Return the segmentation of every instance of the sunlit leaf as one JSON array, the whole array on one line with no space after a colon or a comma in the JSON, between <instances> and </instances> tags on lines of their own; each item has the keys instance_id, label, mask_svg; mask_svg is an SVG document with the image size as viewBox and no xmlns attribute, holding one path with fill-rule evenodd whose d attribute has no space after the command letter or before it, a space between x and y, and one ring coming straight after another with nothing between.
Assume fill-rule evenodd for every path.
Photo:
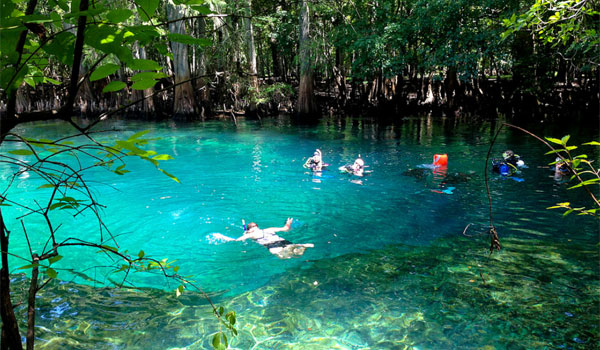
<instances>
[{"instance_id":1,"label":"sunlit leaf","mask_svg":"<svg viewBox=\"0 0 600 350\"><path fill-rule=\"evenodd\" d=\"M162 161L170 160L174 159L173 157L167 154L160 154L162 155L158 155L151 158L155 160Z\"/></svg>"},{"instance_id":2,"label":"sunlit leaf","mask_svg":"<svg viewBox=\"0 0 600 350\"><path fill-rule=\"evenodd\" d=\"M562 145L562 141L559 139L549 137L545 137L545 139L553 143L557 144Z\"/></svg>"},{"instance_id":3,"label":"sunlit leaf","mask_svg":"<svg viewBox=\"0 0 600 350\"><path fill-rule=\"evenodd\" d=\"M159 170L172 179L177 182L180 183L180 182L177 177L174 176L170 174L162 169L159 168Z\"/></svg>"}]
</instances>

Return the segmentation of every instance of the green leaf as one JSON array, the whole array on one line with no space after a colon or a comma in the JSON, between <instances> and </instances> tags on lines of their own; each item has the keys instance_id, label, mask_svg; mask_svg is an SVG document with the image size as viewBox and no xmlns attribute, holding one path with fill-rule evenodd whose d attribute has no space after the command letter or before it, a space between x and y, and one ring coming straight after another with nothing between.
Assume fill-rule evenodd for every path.
<instances>
[{"instance_id":1,"label":"green leaf","mask_svg":"<svg viewBox=\"0 0 600 350\"><path fill-rule=\"evenodd\" d=\"M46 270L46 274L47 274L49 278L53 278L53 279L57 277L57 273L54 269L50 268L47 268Z\"/></svg>"},{"instance_id":2,"label":"green leaf","mask_svg":"<svg viewBox=\"0 0 600 350\"><path fill-rule=\"evenodd\" d=\"M145 80L140 80L136 82L132 85L132 89L137 90L143 90L147 89L152 88L158 83L158 81L153 79L143 79Z\"/></svg>"},{"instance_id":3,"label":"green leaf","mask_svg":"<svg viewBox=\"0 0 600 350\"><path fill-rule=\"evenodd\" d=\"M90 76L89 80L94 81L99 80L108 76L116 72L120 67L119 65L115 64L107 64L97 68L94 71Z\"/></svg>"},{"instance_id":4,"label":"green leaf","mask_svg":"<svg viewBox=\"0 0 600 350\"><path fill-rule=\"evenodd\" d=\"M573 209L571 209L567 210L564 214L563 212L563 216L566 216L574 211Z\"/></svg>"},{"instance_id":5,"label":"green leaf","mask_svg":"<svg viewBox=\"0 0 600 350\"><path fill-rule=\"evenodd\" d=\"M34 267L38 267L40 265L37 263L33 264L31 264L23 266L18 268L18 270L25 269L30 269Z\"/></svg>"},{"instance_id":6,"label":"green leaf","mask_svg":"<svg viewBox=\"0 0 600 350\"><path fill-rule=\"evenodd\" d=\"M40 186L39 185L38 189L49 188L54 188L57 186L53 184L45 184Z\"/></svg>"},{"instance_id":7,"label":"green leaf","mask_svg":"<svg viewBox=\"0 0 600 350\"><path fill-rule=\"evenodd\" d=\"M57 256L52 256L54 257L49 258L49 263L52 264L62 259L64 257L60 255L55 255Z\"/></svg>"},{"instance_id":8,"label":"green leaf","mask_svg":"<svg viewBox=\"0 0 600 350\"><path fill-rule=\"evenodd\" d=\"M545 137L545 139L553 143L557 144L562 145L562 141L558 139L549 137Z\"/></svg>"},{"instance_id":9,"label":"green leaf","mask_svg":"<svg viewBox=\"0 0 600 350\"><path fill-rule=\"evenodd\" d=\"M139 138L144 135L150 132L150 130L143 130L136 133L135 133L127 139L132 141Z\"/></svg>"},{"instance_id":10,"label":"green leaf","mask_svg":"<svg viewBox=\"0 0 600 350\"><path fill-rule=\"evenodd\" d=\"M151 158L155 160L162 161L170 160L174 159L173 157L167 154L160 154L162 155L157 155Z\"/></svg>"},{"instance_id":11,"label":"green leaf","mask_svg":"<svg viewBox=\"0 0 600 350\"><path fill-rule=\"evenodd\" d=\"M133 15L133 11L132 11L128 9L115 9L110 11L109 11L106 16L107 16L108 20L114 23L120 23L125 21L130 17Z\"/></svg>"},{"instance_id":12,"label":"green leaf","mask_svg":"<svg viewBox=\"0 0 600 350\"><path fill-rule=\"evenodd\" d=\"M232 326L233 325L236 323L236 318L235 313L236 312L232 311L226 314L226 318Z\"/></svg>"},{"instance_id":13,"label":"green leaf","mask_svg":"<svg viewBox=\"0 0 600 350\"><path fill-rule=\"evenodd\" d=\"M106 250L109 250L114 252L118 252L118 249L114 247L106 245L103 245L100 247Z\"/></svg>"},{"instance_id":14,"label":"green leaf","mask_svg":"<svg viewBox=\"0 0 600 350\"><path fill-rule=\"evenodd\" d=\"M152 60L144 59L134 59L129 65L128 63L128 67L133 70L153 70L157 71L162 69L162 67L156 62Z\"/></svg>"},{"instance_id":15,"label":"green leaf","mask_svg":"<svg viewBox=\"0 0 600 350\"><path fill-rule=\"evenodd\" d=\"M44 83L50 83L54 85L58 85L63 84L59 81L48 77L44 77Z\"/></svg>"},{"instance_id":16,"label":"green leaf","mask_svg":"<svg viewBox=\"0 0 600 350\"><path fill-rule=\"evenodd\" d=\"M212 342L213 348L218 349L221 345L221 332L217 332L213 337Z\"/></svg>"},{"instance_id":17,"label":"green leaf","mask_svg":"<svg viewBox=\"0 0 600 350\"><path fill-rule=\"evenodd\" d=\"M154 14L159 4L159 0L135 0L135 3L139 6L138 11L143 21L148 21Z\"/></svg>"},{"instance_id":18,"label":"green leaf","mask_svg":"<svg viewBox=\"0 0 600 350\"><path fill-rule=\"evenodd\" d=\"M106 85L102 91L103 93L112 92L118 91L123 89L127 86L126 85L124 82L118 81L113 81Z\"/></svg>"},{"instance_id":19,"label":"green leaf","mask_svg":"<svg viewBox=\"0 0 600 350\"><path fill-rule=\"evenodd\" d=\"M62 207L66 205L65 203L59 202L60 203L55 203L50 206L49 209L50 210L54 210L60 207Z\"/></svg>"},{"instance_id":20,"label":"green leaf","mask_svg":"<svg viewBox=\"0 0 600 350\"><path fill-rule=\"evenodd\" d=\"M66 65L71 66L73 62L73 58L75 41L75 35L68 31L66 31L56 35L48 44L44 45L42 49L49 54L56 57L62 63Z\"/></svg>"},{"instance_id":21,"label":"green leaf","mask_svg":"<svg viewBox=\"0 0 600 350\"><path fill-rule=\"evenodd\" d=\"M201 14L203 15L207 15L213 13L208 6L200 5L190 5L191 8L197 11Z\"/></svg>"},{"instance_id":22,"label":"green leaf","mask_svg":"<svg viewBox=\"0 0 600 350\"><path fill-rule=\"evenodd\" d=\"M159 79L164 78L169 76L161 72L142 72L136 74L129 79L132 79L130 80L135 82L136 81L150 79Z\"/></svg>"},{"instance_id":23,"label":"green leaf","mask_svg":"<svg viewBox=\"0 0 600 350\"><path fill-rule=\"evenodd\" d=\"M568 135L564 136L561 140L561 144L566 145L569 139L570 139L570 135Z\"/></svg>"},{"instance_id":24,"label":"green leaf","mask_svg":"<svg viewBox=\"0 0 600 350\"><path fill-rule=\"evenodd\" d=\"M174 176L170 174L162 169L159 168L158 170L159 170L172 179L178 183L180 183L180 182L177 177Z\"/></svg>"},{"instance_id":25,"label":"green leaf","mask_svg":"<svg viewBox=\"0 0 600 350\"><path fill-rule=\"evenodd\" d=\"M8 153L16 155L33 155L34 153L33 151L29 150L21 149L23 150L14 150L8 151Z\"/></svg>"},{"instance_id":26,"label":"green leaf","mask_svg":"<svg viewBox=\"0 0 600 350\"><path fill-rule=\"evenodd\" d=\"M138 252L138 258L140 258L140 259L144 257L145 254L143 250L140 250L139 254Z\"/></svg>"},{"instance_id":27,"label":"green leaf","mask_svg":"<svg viewBox=\"0 0 600 350\"><path fill-rule=\"evenodd\" d=\"M564 152L564 149L558 149L550 151L549 151L544 154L546 155L555 154L557 153Z\"/></svg>"},{"instance_id":28,"label":"green leaf","mask_svg":"<svg viewBox=\"0 0 600 350\"><path fill-rule=\"evenodd\" d=\"M595 141L591 141L591 142L584 143L581 145L589 145L596 146L600 146L600 142Z\"/></svg>"},{"instance_id":29,"label":"green leaf","mask_svg":"<svg viewBox=\"0 0 600 350\"><path fill-rule=\"evenodd\" d=\"M27 78L24 78L25 83L26 83L30 86L34 88L35 88L36 84L33 78L29 77L25 77Z\"/></svg>"}]
</instances>

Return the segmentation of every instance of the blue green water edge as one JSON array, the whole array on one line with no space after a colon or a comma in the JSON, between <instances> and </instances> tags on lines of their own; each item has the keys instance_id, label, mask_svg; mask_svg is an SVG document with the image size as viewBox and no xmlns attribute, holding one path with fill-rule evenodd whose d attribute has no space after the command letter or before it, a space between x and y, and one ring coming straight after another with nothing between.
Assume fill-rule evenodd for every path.
<instances>
[{"instance_id":1,"label":"blue green water edge","mask_svg":"<svg viewBox=\"0 0 600 350\"><path fill-rule=\"evenodd\" d=\"M230 338L230 347L236 349L592 349L599 345L600 284L598 280L598 249L595 245L554 243L544 240L509 238L502 240L503 250L489 256L486 237L457 238L440 239L430 247L396 245L363 254L352 254L321 260L307 268L295 268L273 279L268 285L232 298L214 298L218 304L236 312L238 336ZM218 324L209 306L200 296L186 292L178 298L172 293L155 290L96 289L89 286L55 282L40 292L37 328L38 348L47 349L209 349L212 334L218 330ZM21 295L27 287L20 277L16 282L15 295ZM23 305L16 310L23 317L25 311Z\"/></svg>"}]
</instances>

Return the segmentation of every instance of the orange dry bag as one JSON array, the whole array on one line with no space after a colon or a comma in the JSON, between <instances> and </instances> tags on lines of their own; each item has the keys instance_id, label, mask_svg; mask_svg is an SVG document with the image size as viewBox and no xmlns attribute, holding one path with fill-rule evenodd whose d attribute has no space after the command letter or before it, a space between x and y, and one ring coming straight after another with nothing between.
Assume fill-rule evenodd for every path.
<instances>
[{"instance_id":1,"label":"orange dry bag","mask_svg":"<svg viewBox=\"0 0 600 350\"><path fill-rule=\"evenodd\" d=\"M447 166L448 158L447 154L435 154L433 158L433 165L437 167L442 166Z\"/></svg>"}]
</instances>

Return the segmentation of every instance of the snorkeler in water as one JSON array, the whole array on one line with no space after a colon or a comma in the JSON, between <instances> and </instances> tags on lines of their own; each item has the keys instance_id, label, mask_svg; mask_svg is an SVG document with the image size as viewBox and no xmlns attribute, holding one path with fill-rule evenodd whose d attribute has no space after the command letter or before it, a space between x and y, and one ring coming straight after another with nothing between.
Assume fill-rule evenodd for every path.
<instances>
[{"instance_id":1,"label":"snorkeler in water","mask_svg":"<svg viewBox=\"0 0 600 350\"><path fill-rule=\"evenodd\" d=\"M317 148L312 157L309 157L303 166L306 168L310 168L314 171L320 171L323 169L324 165L322 158L322 154L320 150L318 149Z\"/></svg>"},{"instance_id":2,"label":"snorkeler in water","mask_svg":"<svg viewBox=\"0 0 600 350\"><path fill-rule=\"evenodd\" d=\"M353 164L349 165L345 165L339 168L340 171L345 172L358 176L363 176L365 172L364 168L366 167L364 161L359 154L357 159L355 160Z\"/></svg>"}]
</instances>

